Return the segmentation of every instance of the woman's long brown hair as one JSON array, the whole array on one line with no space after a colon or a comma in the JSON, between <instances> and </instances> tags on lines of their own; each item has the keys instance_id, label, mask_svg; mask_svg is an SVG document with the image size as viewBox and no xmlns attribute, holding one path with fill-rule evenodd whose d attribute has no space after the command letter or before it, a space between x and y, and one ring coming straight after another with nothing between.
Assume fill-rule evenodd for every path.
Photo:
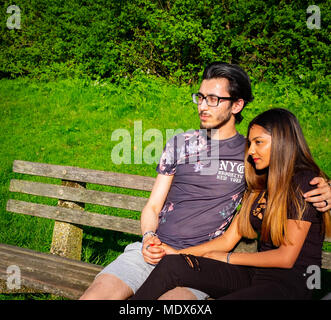
<instances>
[{"instance_id":1,"label":"woman's long brown hair","mask_svg":"<svg viewBox=\"0 0 331 320\"><path fill-rule=\"evenodd\" d=\"M238 219L239 225L239 231L242 236L249 238L255 238L256 234L251 226L249 217L251 211L252 205L262 190L267 190L268 199L262 224L261 239L263 241L271 240L275 247L287 243L287 212L290 204L294 206L298 215L298 220L300 220L305 209L306 203L303 197L297 197L302 191L297 189L296 185L293 181L293 177L296 172L303 170L309 170L315 172L317 176L326 177L314 161L297 119L292 113L285 109L278 108L269 110L259 115L249 123L247 137L249 136L249 132L253 125L258 125L264 128L271 136L271 148L270 161L268 169L260 172L256 170L252 161L248 154L249 142L247 138L247 142L245 156L245 175L247 187ZM327 235L331 234L330 212L323 213L323 220L324 230Z\"/></svg>"}]
</instances>

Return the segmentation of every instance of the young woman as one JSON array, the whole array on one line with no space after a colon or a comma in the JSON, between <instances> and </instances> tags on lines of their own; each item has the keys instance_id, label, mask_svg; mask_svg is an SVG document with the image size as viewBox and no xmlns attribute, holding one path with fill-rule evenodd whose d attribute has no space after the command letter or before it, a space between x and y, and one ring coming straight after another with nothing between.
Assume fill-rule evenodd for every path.
<instances>
[{"instance_id":1,"label":"young woman","mask_svg":"<svg viewBox=\"0 0 331 320\"><path fill-rule=\"evenodd\" d=\"M271 109L259 115L249 124L245 163L245 174L247 189L243 199L242 207L225 233L220 237L203 244L177 251L164 244L167 253L132 299L156 299L167 291L176 287L191 287L207 293L214 298L227 299L311 299L311 291L307 286L307 268L311 265L321 266L321 252L325 233L330 234L330 212L319 213L311 204L304 202L302 194L312 189L309 182L315 175L325 176L313 160L299 124L294 115L285 109ZM258 238L258 252L250 253L239 253L231 251L242 237L251 238Z\"/></svg>"}]
</instances>

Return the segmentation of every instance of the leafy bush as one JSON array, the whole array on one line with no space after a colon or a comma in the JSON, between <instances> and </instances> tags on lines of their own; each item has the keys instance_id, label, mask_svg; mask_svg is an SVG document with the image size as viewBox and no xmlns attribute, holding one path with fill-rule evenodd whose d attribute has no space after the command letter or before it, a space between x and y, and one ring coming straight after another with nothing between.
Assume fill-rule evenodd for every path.
<instances>
[{"instance_id":1,"label":"leafy bush","mask_svg":"<svg viewBox=\"0 0 331 320\"><path fill-rule=\"evenodd\" d=\"M61 77L80 77L87 76L95 79L108 78L117 82L126 76L131 76L140 71L157 75L179 82L191 82L197 80L205 65L211 61L218 60L241 64L257 80L269 79L276 81L285 76L291 76L294 81L322 94L328 89L329 79L327 75L330 68L330 28L330 1L319 4L321 15L321 29L310 29L306 26L307 16L306 10L311 3L307 0L290 1L232 0L221 1L217 0L132 0L128 1L86 0L55 0L51 2L44 0L34 0L17 3L21 9L21 30L10 30L5 26L8 15L5 10L11 3L7 0L2 8L3 16L1 23L0 77L14 77L25 75L42 79L49 79Z\"/></svg>"}]
</instances>

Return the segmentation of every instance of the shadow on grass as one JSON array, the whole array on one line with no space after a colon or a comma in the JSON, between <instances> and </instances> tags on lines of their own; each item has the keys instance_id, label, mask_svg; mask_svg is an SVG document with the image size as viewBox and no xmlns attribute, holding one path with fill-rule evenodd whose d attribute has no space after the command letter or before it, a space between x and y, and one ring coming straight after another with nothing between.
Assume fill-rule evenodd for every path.
<instances>
[{"instance_id":1,"label":"shadow on grass","mask_svg":"<svg viewBox=\"0 0 331 320\"><path fill-rule=\"evenodd\" d=\"M118 255L122 253L127 245L137 241L141 241L141 236L121 232L105 230L91 227L84 227L84 233L82 255L82 261L101 265L105 266L115 259Z\"/></svg>"}]
</instances>

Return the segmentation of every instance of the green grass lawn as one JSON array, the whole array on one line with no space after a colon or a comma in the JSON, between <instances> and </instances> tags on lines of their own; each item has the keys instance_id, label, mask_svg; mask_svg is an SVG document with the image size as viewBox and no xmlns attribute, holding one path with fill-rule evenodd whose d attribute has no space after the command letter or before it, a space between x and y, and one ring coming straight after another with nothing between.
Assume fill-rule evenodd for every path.
<instances>
[{"instance_id":1,"label":"green grass lawn","mask_svg":"<svg viewBox=\"0 0 331 320\"><path fill-rule=\"evenodd\" d=\"M134 154L139 148L139 143L133 139L135 122L141 123L143 135L150 129L157 129L163 136L161 151L166 141L167 131L180 129L185 130L200 127L195 105L191 101L191 93L196 92L199 86L176 86L160 79L138 77L124 86L117 86L106 82L102 83L79 80L65 80L54 82L39 82L26 79L8 80L0 79L0 116L2 127L0 131L0 242L26 247L40 251L48 252L51 244L53 222L44 219L9 213L4 209L9 196L9 180L20 175L12 173L12 164L15 159L54 164L66 165L151 176L156 176L156 163L134 163ZM294 86L290 81L285 80L275 85L268 83L253 83L254 101L243 111L244 121L237 127L240 133L245 134L248 122L257 114L267 109L277 107L287 108L296 114L302 126L306 138L316 161L327 174L331 174L329 136L330 130L331 110L329 98L315 96L307 89ZM114 259L124 248L127 243L137 240L139 237L120 233L84 227L84 234L82 260L105 265ZM112 135L116 129L127 129L131 137L131 164L115 164L111 158L112 150L120 141L112 141ZM135 216L123 210L114 210L110 213L103 207L91 206L87 210L108 214L124 215L139 219L139 213ZM141 143L144 151L153 142L146 135ZM60 182L55 180L37 177L31 177L36 181ZM45 200L35 197L38 202L56 204L54 199ZM12 195L20 199L31 199L30 196ZM160 154L154 154L156 160Z\"/></svg>"}]
</instances>

